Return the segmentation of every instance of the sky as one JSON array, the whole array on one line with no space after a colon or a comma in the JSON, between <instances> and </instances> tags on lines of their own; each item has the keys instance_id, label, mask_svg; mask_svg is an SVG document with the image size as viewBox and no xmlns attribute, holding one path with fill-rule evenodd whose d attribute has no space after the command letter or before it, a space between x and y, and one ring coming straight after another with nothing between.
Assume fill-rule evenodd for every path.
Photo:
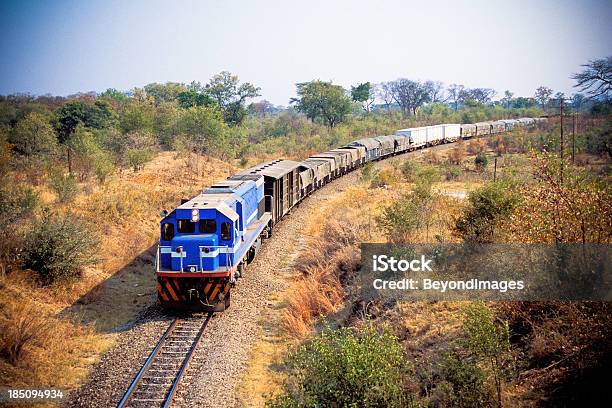
<instances>
[{"instance_id":1,"label":"sky","mask_svg":"<svg viewBox=\"0 0 612 408\"><path fill-rule=\"evenodd\" d=\"M113 88L127 90L153 82L206 82L216 73L226 70L261 88L262 98L284 106L295 93L295 83L317 79L331 81L346 87L367 81L374 83L402 78L440 81L496 89L500 98L506 89L522 96L532 96L537 86L544 85L570 94L576 91L570 76L589 60L612 55L612 0L568 1L564 0L514 1L488 0L459 1L425 0L369 0L248 1L244 0L148 1L61 1L0 0L0 23L3 33L0 42L0 94L21 93L62 95Z\"/></svg>"}]
</instances>

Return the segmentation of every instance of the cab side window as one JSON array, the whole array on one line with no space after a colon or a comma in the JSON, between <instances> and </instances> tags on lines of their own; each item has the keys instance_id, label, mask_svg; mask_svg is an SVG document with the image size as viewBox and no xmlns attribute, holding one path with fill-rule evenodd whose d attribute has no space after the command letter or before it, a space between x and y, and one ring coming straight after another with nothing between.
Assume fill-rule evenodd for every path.
<instances>
[{"instance_id":1,"label":"cab side window","mask_svg":"<svg viewBox=\"0 0 612 408\"><path fill-rule=\"evenodd\" d=\"M194 233L195 231L195 223L188 219L182 219L178 220L178 231L181 233Z\"/></svg>"},{"instance_id":2,"label":"cab side window","mask_svg":"<svg viewBox=\"0 0 612 408\"><path fill-rule=\"evenodd\" d=\"M221 240L223 240L227 241L231 240L231 224L227 222L223 222L221 225Z\"/></svg>"},{"instance_id":3,"label":"cab side window","mask_svg":"<svg viewBox=\"0 0 612 408\"><path fill-rule=\"evenodd\" d=\"M174 236L174 225L171 223L164 223L163 225L162 223L161 239L165 241L171 241Z\"/></svg>"}]
</instances>

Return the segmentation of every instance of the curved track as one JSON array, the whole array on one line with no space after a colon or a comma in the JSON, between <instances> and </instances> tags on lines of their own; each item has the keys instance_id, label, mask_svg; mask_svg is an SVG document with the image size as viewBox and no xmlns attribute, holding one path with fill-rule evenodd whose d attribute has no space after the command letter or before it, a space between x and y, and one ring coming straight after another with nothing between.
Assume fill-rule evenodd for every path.
<instances>
[{"instance_id":1,"label":"curved track","mask_svg":"<svg viewBox=\"0 0 612 408\"><path fill-rule=\"evenodd\" d=\"M118 404L117 408L130 407L169 407L179 385L184 377L192 357L213 314L209 313L205 317L175 318L161 337Z\"/></svg>"}]
</instances>

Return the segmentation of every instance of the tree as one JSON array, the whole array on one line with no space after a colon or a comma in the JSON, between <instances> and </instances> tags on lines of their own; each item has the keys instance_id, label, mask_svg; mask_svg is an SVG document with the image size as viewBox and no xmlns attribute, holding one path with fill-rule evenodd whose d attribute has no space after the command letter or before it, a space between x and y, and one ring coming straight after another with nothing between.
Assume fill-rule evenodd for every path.
<instances>
[{"instance_id":1,"label":"tree","mask_svg":"<svg viewBox=\"0 0 612 408\"><path fill-rule=\"evenodd\" d=\"M190 88L186 90L181 92L177 96L178 103L181 108L187 108L195 106L212 106L217 104L216 100L205 90L198 90L194 88Z\"/></svg>"},{"instance_id":2,"label":"tree","mask_svg":"<svg viewBox=\"0 0 612 408\"><path fill-rule=\"evenodd\" d=\"M251 103L248 108L248 111L258 116L262 117L266 116L266 114L275 112L277 109L272 103L266 100L262 100L262 101Z\"/></svg>"},{"instance_id":3,"label":"tree","mask_svg":"<svg viewBox=\"0 0 612 408\"><path fill-rule=\"evenodd\" d=\"M586 92L594 98L603 97L608 101L612 96L612 56L608 57L589 61L589 63L582 65L586 69L581 72L573 74L571 78L577 81L576 87L580 88L581 92Z\"/></svg>"},{"instance_id":4,"label":"tree","mask_svg":"<svg viewBox=\"0 0 612 408\"><path fill-rule=\"evenodd\" d=\"M406 79L398 79L392 83L391 90L392 88L392 94L394 99L402 109L405 115L409 114L411 111L413 115L416 115L416 110L424 104L430 101L429 95L424 85L419 82Z\"/></svg>"},{"instance_id":5,"label":"tree","mask_svg":"<svg viewBox=\"0 0 612 408\"><path fill-rule=\"evenodd\" d=\"M463 89L463 100L470 99L482 104L486 104L490 102L492 97L496 94L495 90L488 88L474 88L470 89Z\"/></svg>"},{"instance_id":6,"label":"tree","mask_svg":"<svg viewBox=\"0 0 612 408\"><path fill-rule=\"evenodd\" d=\"M510 108L510 104L511 104L514 93L513 93L507 89L504 93L504 97L501 100L502 104L508 109Z\"/></svg>"},{"instance_id":7,"label":"tree","mask_svg":"<svg viewBox=\"0 0 612 408\"><path fill-rule=\"evenodd\" d=\"M506 184L498 182L496 183L489 183L479 189L472 191L469 195L469 203L462 216L457 219L455 225L455 233L460 237L467 241L484 243L495 242L497 233L501 224L507 221L515 207L520 203L520 197Z\"/></svg>"},{"instance_id":8,"label":"tree","mask_svg":"<svg viewBox=\"0 0 612 408\"><path fill-rule=\"evenodd\" d=\"M452 84L448 86L449 99L453 102L455 111L457 111L459 105L462 101L464 94L465 86L456 84Z\"/></svg>"},{"instance_id":9,"label":"tree","mask_svg":"<svg viewBox=\"0 0 612 408\"><path fill-rule=\"evenodd\" d=\"M535 99L534 98L518 97L513 101L512 105L513 107L518 109L535 107L537 103Z\"/></svg>"},{"instance_id":10,"label":"tree","mask_svg":"<svg viewBox=\"0 0 612 408\"><path fill-rule=\"evenodd\" d=\"M297 102L296 107L300 112L304 113L307 117L313 121L319 119L323 120L330 129L339 123L343 121L345 116L350 113L351 107L351 102L346 93L345 89L338 85L333 85L332 82L326 82L318 80L296 84L298 97L291 102Z\"/></svg>"},{"instance_id":11,"label":"tree","mask_svg":"<svg viewBox=\"0 0 612 408\"><path fill-rule=\"evenodd\" d=\"M541 86L536 89L535 95L535 99L541 104L543 110L545 107L549 100L553 92L550 88L543 86Z\"/></svg>"},{"instance_id":12,"label":"tree","mask_svg":"<svg viewBox=\"0 0 612 408\"><path fill-rule=\"evenodd\" d=\"M429 96L429 98L432 103L439 102L444 102L449 98L444 98L444 86L442 82L438 81L433 81L429 80L431 81L426 81L424 85L425 89Z\"/></svg>"},{"instance_id":13,"label":"tree","mask_svg":"<svg viewBox=\"0 0 612 408\"><path fill-rule=\"evenodd\" d=\"M80 181L84 181L94 174L102 181L114 170L111 159L108 152L99 145L93 132L82 125L79 125L67 143L67 146L74 155L73 159L74 165L74 171L78 176Z\"/></svg>"},{"instance_id":14,"label":"tree","mask_svg":"<svg viewBox=\"0 0 612 408\"><path fill-rule=\"evenodd\" d=\"M390 82L383 82L375 86L375 95L384 102L387 110L389 110L392 103L393 103L394 99L393 100L392 83Z\"/></svg>"},{"instance_id":15,"label":"tree","mask_svg":"<svg viewBox=\"0 0 612 408\"><path fill-rule=\"evenodd\" d=\"M218 108L206 106L199 106L186 109L183 113L180 120L180 131L187 136L187 142L189 149L202 154L218 153L222 148L225 141L227 127L223 120L222 115Z\"/></svg>"},{"instance_id":16,"label":"tree","mask_svg":"<svg viewBox=\"0 0 612 408\"><path fill-rule=\"evenodd\" d=\"M587 99L584 94L580 93L576 93L572 96L571 100L572 108L576 111L580 111Z\"/></svg>"},{"instance_id":17,"label":"tree","mask_svg":"<svg viewBox=\"0 0 612 408\"><path fill-rule=\"evenodd\" d=\"M60 143L65 143L69 138L79 124L83 124L84 126L97 129L101 129L109 125L115 114L115 112L107 101L101 100L97 100L92 104L79 101L72 101L67 103L57 111L58 135Z\"/></svg>"},{"instance_id":18,"label":"tree","mask_svg":"<svg viewBox=\"0 0 612 408\"><path fill-rule=\"evenodd\" d=\"M207 91L217 102L222 111L226 123L230 125L240 124L246 114L244 106L247 99L259 96L259 88L247 82L240 84L237 76L227 71L223 71L214 76L205 87Z\"/></svg>"},{"instance_id":19,"label":"tree","mask_svg":"<svg viewBox=\"0 0 612 408\"><path fill-rule=\"evenodd\" d=\"M165 84L157 83L151 83L144 86L144 89L147 94L148 95L153 97L156 105L158 105L163 102L170 102L176 100L178 95L183 92L188 88L184 84L180 83L172 82L166 82Z\"/></svg>"},{"instance_id":20,"label":"tree","mask_svg":"<svg viewBox=\"0 0 612 408\"><path fill-rule=\"evenodd\" d=\"M112 100L119 104L123 104L129 101L129 97L123 92L117 90L113 88L108 88L108 89L99 95L99 97L104 99L105 98Z\"/></svg>"},{"instance_id":21,"label":"tree","mask_svg":"<svg viewBox=\"0 0 612 408\"><path fill-rule=\"evenodd\" d=\"M357 102L361 102L364 111L369 112L371 104L374 102L374 98L370 82L365 82L351 88L351 94L352 100Z\"/></svg>"},{"instance_id":22,"label":"tree","mask_svg":"<svg viewBox=\"0 0 612 408\"><path fill-rule=\"evenodd\" d=\"M19 121L11 133L9 140L14 146L17 151L25 155L46 154L55 150L57 143L56 135L46 116L40 113L35 112L31 112L24 118Z\"/></svg>"}]
</instances>

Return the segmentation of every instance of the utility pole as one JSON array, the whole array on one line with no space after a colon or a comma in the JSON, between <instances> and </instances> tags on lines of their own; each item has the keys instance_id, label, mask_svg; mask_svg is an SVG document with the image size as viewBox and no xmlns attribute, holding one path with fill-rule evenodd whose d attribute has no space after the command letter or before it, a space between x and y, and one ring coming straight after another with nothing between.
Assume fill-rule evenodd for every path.
<instances>
[{"instance_id":1,"label":"utility pole","mask_svg":"<svg viewBox=\"0 0 612 408\"><path fill-rule=\"evenodd\" d=\"M563 109L563 97L561 97L560 100L560 155L561 161L560 165L561 167L560 178L562 184L563 182L563 175L564 153L564 142L563 121L563 114L564 116Z\"/></svg>"},{"instance_id":2,"label":"utility pole","mask_svg":"<svg viewBox=\"0 0 612 408\"><path fill-rule=\"evenodd\" d=\"M577 123L576 117L576 113L573 113L572 120L573 118L572 137L572 164L574 164L575 158L575 138Z\"/></svg>"},{"instance_id":3,"label":"utility pole","mask_svg":"<svg viewBox=\"0 0 612 408\"><path fill-rule=\"evenodd\" d=\"M496 181L497 164L497 156L495 156L494 159L494 184Z\"/></svg>"}]
</instances>

